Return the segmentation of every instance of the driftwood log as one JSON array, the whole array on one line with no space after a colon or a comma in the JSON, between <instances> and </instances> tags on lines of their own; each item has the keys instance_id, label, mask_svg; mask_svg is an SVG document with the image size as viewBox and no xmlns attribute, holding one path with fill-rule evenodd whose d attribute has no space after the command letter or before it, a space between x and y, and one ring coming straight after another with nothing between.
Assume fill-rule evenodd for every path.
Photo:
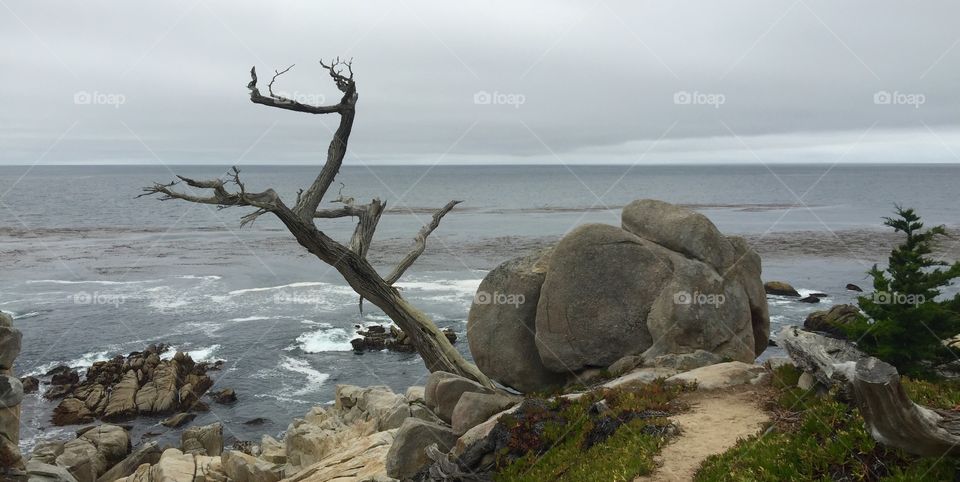
<instances>
[{"instance_id":1,"label":"driftwood log","mask_svg":"<svg viewBox=\"0 0 960 482\"><path fill-rule=\"evenodd\" d=\"M249 193L240 178L240 170L234 167L226 179L196 180L181 176L171 183L157 183L144 189L144 195L159 195L161 200L178 200L227 207L250 207L256 210L241 218L241 226L248 225L267 212L275 215L300 244L323 262L335 268L360 297L361 303L365 298L385 312L409 337L429 370L450 372L469 378L491 388L493 384L477 367L464 359L427 315L407 302L393 285L424 251L427 238L438 226L442 217L451 211L460 201L452 201L436 211L415 237L413 247L384 278L367 260L367 254L386 203L376 198L365 204L357 204L352 197L344 197L341 186L338 197L331 200L337 207L321 208L321 202L335 180L347 152L347 145L355 116L358 95L351 62L337 59L327 64L320 62L343 95L337 104L316 106L305 104L291 98L275 94L272 88L278 77L289 71L293 66L281 71L276 71L268 85L266 96L259 91L256 67L251 69L249 87L251 103L309 114L335 114L340 116L340 121L328 148L326 160L317 177L305 191L301 190L293 206L288 206L273 189ZM314 219L357 217L357 224L349 243L345 245L333 239L318 228ZM186 184L186 189L178 188L179 183Z\"/></svg>"},{"instance_id":2,"label":"driftwood log","mask_svg":"<svg viewBox=\"0 0 960 482\"><path fill-rule=\"evenodd\" d=\"M900 377L895 367L876 358L867 356L845 341L801 330L795 327L786 327L780 334L777 340L787 351L798 367L810 373L820 382L828 386L839 385L855 402L866 424L867 430L878 443L917 455L933 457L960 455L960 414L925 407L912 401L901 384Z\"/></svg>"}]
</instances>

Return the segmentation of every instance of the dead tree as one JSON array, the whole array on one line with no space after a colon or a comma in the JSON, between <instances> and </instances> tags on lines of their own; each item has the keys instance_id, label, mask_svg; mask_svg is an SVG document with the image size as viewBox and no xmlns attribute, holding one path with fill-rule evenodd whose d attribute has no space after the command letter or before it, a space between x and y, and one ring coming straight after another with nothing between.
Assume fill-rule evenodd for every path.
<instances>
[{"instance_id":1,"label":"dead tree","mask_svg":"<svg viewBox=\"0 0 960 482\"><path fill-rule=\"evenodd\" d=\"M376 198L365 204L356 204L352 198L346 198L341 194L335 201L341 205L334 208L320 208L321 203L334 181L344 159L355 116L358 97L351 62L337 58L328 65L320 62L343 95L338 103L333 105L309 105L274 93L272 88L278 77L292 68L276 71L267 87L267 96L260 93L255 66L251 71L251 80L248 84L251 102L261 105L310 114L336 114L340 116L339 125L329 145L326 161L313 183L305 190L300 191L294 206L287 206L273 189L257 192L248 192L240 178L240 170L234 167L227 179L199 180L178 176L179 180L166 184L157 183L144 189L144 195L159 194L162 201L172 199L215 205L220 208L235 207L251 207L256 209L241 218L241 226L251 223L261 215L269 213L277 217L301 245L322 261L336 269L355 292L381 309L408 335L430 371L445 371L468 377L490 388L493 383L475 366L464 359L427 315L406 301L394 285L424 251L427 238L438 226L442 218L461 201L451 201L433 213L432 218L416 235L413 247L387 276L381 276L367 260L367 254L386 203ZM341 244L319 229L313 220L356 217L357 223L348 245ZM193 188L209 190L209 195L195 195L175 188L180 181Z\"/></svg>"},{"instance_id":2,"label":"dead tree","mask_svg":"<svg viewBox=\"0 0 960 482\"><path fill-rule=\"evenodd\" d=\"M918 455L935 457L960 454L960 413L938 410L916 404L909 397L902 385L896 368L876 358L865 355L847 342L798 329L794 327L786 327L778 337L778 343L783 346L798 367L812 374L819 382L828 386L837 385L855 402L870 434L878 443Z\"/></svg>"}]
</instances>

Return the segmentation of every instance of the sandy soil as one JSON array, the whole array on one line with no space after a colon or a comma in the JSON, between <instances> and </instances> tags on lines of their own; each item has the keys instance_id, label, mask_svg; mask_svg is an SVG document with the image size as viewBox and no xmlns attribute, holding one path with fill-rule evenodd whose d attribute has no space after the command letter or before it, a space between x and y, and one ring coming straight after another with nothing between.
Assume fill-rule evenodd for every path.
<instances>
[{"instance_id":1,"label":"sandy soil","mask_svg":"<svg viewBox=\"0 0 960 482\"><path fill-rule=\"evenodd\" d=\"M758 393L758 388L753 386L734 390L724 390L704 392L694 392L684 399L691 406L689 411L670 418L679 425L683 432L664 448L656 459L660 465L651 475L638 478L635 481L690 481L702 463L708 456L725 452L740 439L756 434L769 419L769 415L756 404L762 398Z\"/></svg>"}]
</instances>

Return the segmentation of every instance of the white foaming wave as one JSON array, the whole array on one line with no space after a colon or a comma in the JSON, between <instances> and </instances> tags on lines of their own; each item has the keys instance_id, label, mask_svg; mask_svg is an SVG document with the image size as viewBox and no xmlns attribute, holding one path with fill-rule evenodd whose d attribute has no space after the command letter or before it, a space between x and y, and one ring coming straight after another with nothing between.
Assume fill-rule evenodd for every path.
<instances>
[{"instance_id":1,"label":"white foaming wave","mask_svg":"<svg viewBox=\"0 0 960 482\"><path fill-rule=\"evenodd\" d=\"M292 317L280 315L276 316L263 316L256 315L252 316L234 318L227 320L230 322L236 322L259 321L265 320L288 319L293 319Z\"/></svg>"},{"instance_id":2,"label":"white foaming wave","mask_svg":"<svg viewBox=\"0 0 960 482\"><path fill-rule=\"evenodd\" d=\"M478 289L482 279L457 279L453 280L443 279L423 281L411 281L398 283L395 285L405 290L418 291L431 291L452 292L467 296L473 297Z\"/></svg>"},{"instance_id":3,"label":"white foaming wave","mask_svg":"<svg viewBox=\"0 0 960 482\"><path fill-rule=\"evenodd\" d=\"M25 282L28 284L76 284L87 284L110 285L118 285L139 284L157 282L162 280L144 280L122 281L98 280L82 280L78 281L74 280L58 280L49 279L45 280L29 280Z\"/></svg>"},{"instance_id":4,"label":"white foaming wave","mask_svg":"<svg viewBox=\"0 0 960 482\"><path fill-rule=\"evenodd\" d=\"M323 385L330 375L319 371L312 367L307 361L286 356L283 356L279 368L299 374L305 375L307 379L305 384L299 384L302 388L284 394L294 396L301 396L318 391Z\"/></svg>"},{"instance_id":5,"label":"white foaming wave","mask_svg":"<svg viewBox=\"0 0 960 482\"><path fill-rule=\"evenodd\" d=\"M339 328L334 328L326 327L317 331L304 333L297 337L296 341L300 349L307 353L317 353L335 351L351 351L353 348L349 341L357 336L349 334L346 330Z\"/></svg>"},{"instance_id":6,"label":"white foaming wave","mask_svg":"<svg viewBox=\"0 0 960 482\"><path fill-rule=\"evenodd\" d=\"M177 276L177 278L182 279L197 279L207 281L213 281L222 279L222 276L212 275L184 275L180 276Z\"/></svg>"},{"instance_id":7,"label":"white foaming wave","mask_svg":"<svg viewBox=\"0 0 960 482\"><path fill-rule=\"evenodd\" d=\"M223 359L213 356L222 347L218 344L209 346L199 348L192 350L187 350L184 352L192 358L196 362L213 361ZM163 360L170 360L177 352L182 350L172 346L170 346L159 356Z\"/></svg>"},{"instance_id":8,"label":"white foaming wave","mask_svg":"<svg viewBox=\"0 0 960 482\"><path fill-rule=\"evenodd\" d=\"M19 314L12 314L13 320L17 320L35 317L35 316L39 316L41 314L38 312L27 312L29 313Z\"/></svg>"},{"instance_id":9,"label":"white foaming wave","mask_svg":"<svg viewBox=\"0 0 960 482\"><path fill-rule=\"evenodd\" d=\"M799 293L801 297L805 297L809 296L814 293L823 293L825 292L811 289L797 288L797 292ZM829 298L829 296L825 297L822 298L824 299Z\"/></svg>"},{"instance_id":10,"label":"white foaming wave","mask_svg":"<svg viewBox=\"0 0 960 482\"><path fill-rule=\"evenodd\" d=\"M233 296L246 293L278 290L288 288L297 288L319 286L335 286L322 282L298 282L290 284L266 287L260 287L235 290L228 292L228 295Z\"/></svg>"},{"instance_id":11,"label":"white foaming wave","mask_svg":"<svg viewBox=\"0 0 960 482\"><path fill-rule=\"evenodd\" d=\"M64 362L58 361L45 363L29 371L26 375L36 376L43 375L55 367L63 365L76 369L81 368L87 368L95 363L99 361L106 361L111 360L110 351L104 350L105 351L88 352L72 360Z\"/></svg>"}]
</instances>

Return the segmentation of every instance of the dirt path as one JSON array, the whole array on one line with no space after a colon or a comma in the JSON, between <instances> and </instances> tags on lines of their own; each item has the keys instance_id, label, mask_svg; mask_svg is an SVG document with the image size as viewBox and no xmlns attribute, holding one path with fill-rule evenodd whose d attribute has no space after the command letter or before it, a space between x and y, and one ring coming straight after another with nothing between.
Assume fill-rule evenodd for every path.
<instances>
[{"instance_id":1,"label":"dirt path","mask_svg":"<svg viewBox=\"0 0 960 482\"><path fill-rule=\"evenodd\" d=\"M754 387L733 391L726 390L718 391L693 392L685 401L690 404L690 411L670 418L680 425L682 432L678 437L663 449L657 459L662 464L651 475L638 478L636 481L690 481L701 464L708 456L724 452L733 446L739 439L755 434L770 417L756 403L761 398Z\"/></svg>"}]
</instances>

